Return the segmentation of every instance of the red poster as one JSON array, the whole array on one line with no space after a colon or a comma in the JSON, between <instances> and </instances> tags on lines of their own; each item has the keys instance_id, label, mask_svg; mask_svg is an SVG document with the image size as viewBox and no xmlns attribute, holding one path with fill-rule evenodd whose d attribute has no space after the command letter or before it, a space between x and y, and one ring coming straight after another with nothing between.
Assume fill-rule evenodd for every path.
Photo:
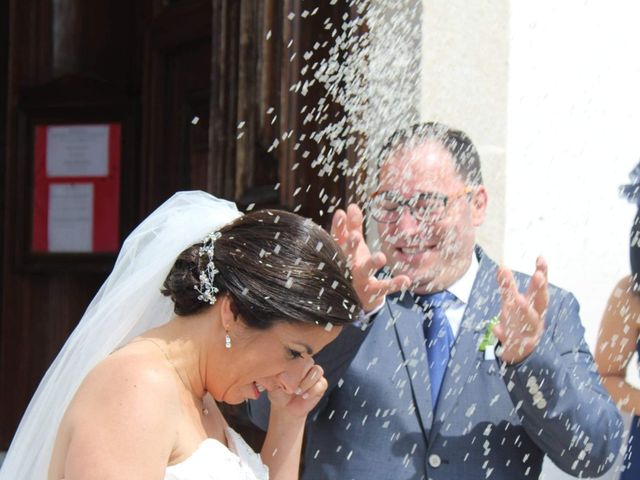
<instances>
[{"instance_id":1,"label":"red poster","mask_svg":"<svg viewBox=\"0 0 640 480\"><path fill-rule=\"evenodd\" d=\"M38 125L35 129L34 156L34 196L32 246L33 252L52 253L108 253L117 251L119 247L119 226L121 147L121 125L117 123L104 124L64 125Z\"/></svg>"}]
</instances>

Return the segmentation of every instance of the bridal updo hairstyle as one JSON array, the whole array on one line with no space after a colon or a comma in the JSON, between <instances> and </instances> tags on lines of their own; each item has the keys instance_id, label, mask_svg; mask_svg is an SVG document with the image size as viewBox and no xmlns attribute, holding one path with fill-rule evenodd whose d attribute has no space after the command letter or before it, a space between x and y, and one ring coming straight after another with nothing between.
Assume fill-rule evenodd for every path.
<instances>
[{"instance_id":1,"label":"bridal updo hairstyle","mask_svg":"<svg viewBox=\"0 0 640 480\"><path fill-rule=\"evenodd\" d=\"M351 283L351 276L344 253L329 234L315 223L298 215L278 210L261 210L243 215L220 229L220 237L215 241L213 262L217 271L213 284L218 290L216 298L226 294L231 297L233 313L239 315L250 328L267 329L277 322L344 325L358 318L361 306ZM188 248L179 255L164 283L162 293L173 300L175 313L179 315L194 314L210 306L207 302L198 299L199 293L195 287L200 285L199 277L209 261L207 254L200 256L200 243Z\"/></svg>"}]
</instances>

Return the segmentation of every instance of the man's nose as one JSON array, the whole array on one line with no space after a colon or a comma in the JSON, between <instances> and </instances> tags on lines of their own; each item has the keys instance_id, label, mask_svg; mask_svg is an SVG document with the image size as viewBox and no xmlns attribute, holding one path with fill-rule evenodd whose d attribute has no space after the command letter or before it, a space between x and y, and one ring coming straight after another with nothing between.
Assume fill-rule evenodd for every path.
<instances>
[{"instance_id":1,"label":"man's nose","mask_svg":"<svg viewBox=\"0 0 640 480\"><path fill-rule=\"evenodd\" d=\"M278 381L282 389L289 394L294 394L298 388L302 380L315 363L312 357L307 358L300 358L292 362L291 366L282 372L277 377Z\"/></svg>"},{"instance_id":2,"label":"man's nose","mask_svg":"<svg viewBox=\"0 0 640 480\"><path fill-rule=\"evenodd\" d=\"M403 206L398 220L396 223L396 228L398 232L407 232L416 231L419 227L419 222L415 218L411 210L408 206Z\"/></svg>"}]
</instances>

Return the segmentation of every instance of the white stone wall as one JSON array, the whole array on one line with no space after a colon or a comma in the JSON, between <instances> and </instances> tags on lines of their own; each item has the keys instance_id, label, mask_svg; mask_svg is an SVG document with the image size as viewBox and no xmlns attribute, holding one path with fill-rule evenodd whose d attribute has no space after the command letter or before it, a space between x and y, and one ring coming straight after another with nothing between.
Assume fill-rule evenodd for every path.
<instances>
[{"instance_id":1,"label":"white stone wall","mask_svg":"<svg viewBox=\"0 0 640 480\"><path fill-rule=\"evenodd\" d=\"M640 3L567 0L560 2L546 0L535 2L512 2L510 20L509 93L505 212L505 260L514 267L527 270L539 252L549 259L551 280L575 293L580 301L589 344L595 344L598 323L608 296L616 280L628 272L628 234L635 207L618 198L617 187L626 182L628 173L640 158L640 53L640 30L636 27L640 14ZM621 8L611 8L614 3L620 4Z\"/></svg>"},{"instance_id":2,"label":"white stone wall","mask_svg":"<svg viewBox=\"0 0 640 480\"><path fill-rule=\"evenodd\" d=\"M489 191L490 212L484 226L479 232L479 241L494 259L502 261L504 246L505 212L503 207L505 191L505 151L507 139L508 57L509 34L508 25L509 6L506 0L488 0L481 2L471 2L464 0L424 0L422 16L423 35L422 50L422 70L420 104L421 119L441 121L466 132L477 146L482 159L485 183Z\"/></svg>"}]
</instances>

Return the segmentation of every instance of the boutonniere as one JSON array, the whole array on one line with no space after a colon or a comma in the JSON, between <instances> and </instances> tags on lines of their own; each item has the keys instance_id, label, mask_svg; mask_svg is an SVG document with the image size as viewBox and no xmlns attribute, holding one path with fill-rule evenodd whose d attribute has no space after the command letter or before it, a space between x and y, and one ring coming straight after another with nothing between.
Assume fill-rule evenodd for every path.
<instances>
[{"instance_id":1,"label":"boutonniere","mask_svg":"<svg viewBox=\"0 0 640 480\"><path fill-rule=\"evenodd\" d=\"M484 352L484 360L495 360L495 348L497 344L498 340L493 333L493 328L499 321L499 317L496 315L491 319L487 322L487 326L483 337L481 343L480 341L479 350L480 352Z\"/></svg>"}]
</instances>

